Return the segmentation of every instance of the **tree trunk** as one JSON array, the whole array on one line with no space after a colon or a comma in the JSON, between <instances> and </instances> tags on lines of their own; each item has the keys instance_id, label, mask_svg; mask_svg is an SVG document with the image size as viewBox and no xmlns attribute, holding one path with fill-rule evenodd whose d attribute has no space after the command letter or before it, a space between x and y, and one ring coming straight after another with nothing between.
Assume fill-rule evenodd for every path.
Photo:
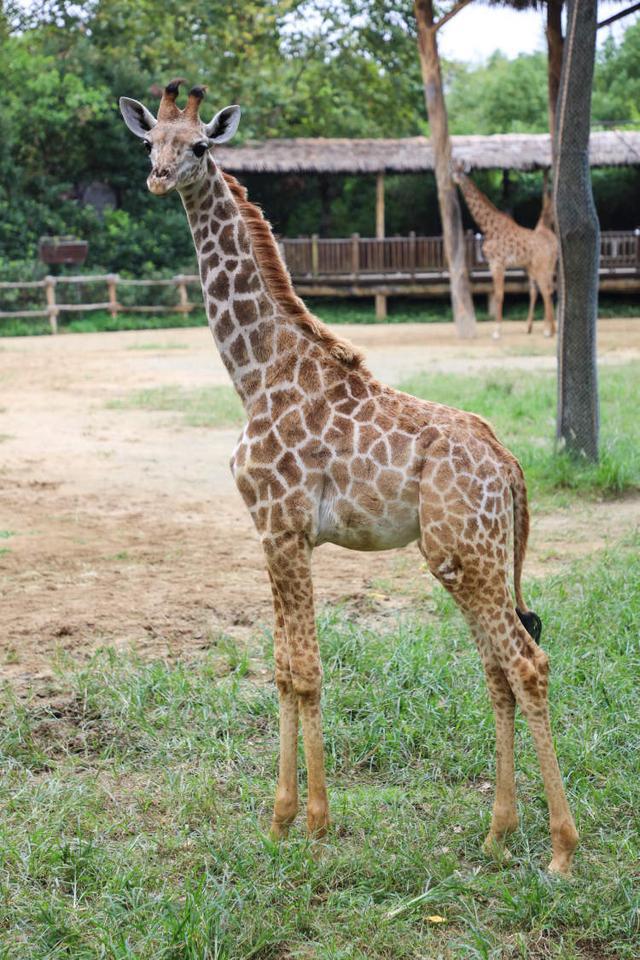
<instances>
[{"instance_id":1,"label":"tree trunk","mask_svg":"<svg viewBox=\"0 0 640 960\"><path fill-rule=\"evenodd\" d=\"M569 0L565 52L558 103L556 158L554 181L554 203L560 246L559 275L560 279L558 359L558 407L557 434L570 452L594 461L598 458L599 415L596 354L596 329L598 298L599 226L592 192L588 151L597 18L597 0Z\"/></svg>"},{"instance_id":2,"label":"tree trunk","mask_svg":"<svg viewBox=\"0 0 640 960\"><path fill-rule=\"evenodd\" d=\"M463 338L473 337L476 333L476 321L465 257L465 248L461 212L456 188L451 178L451 150L446 109L444 99L432 0L415 0L414 7L418 32L418 44L426 105L435 160L435 171L446 258L449 266L451 299L454 321L458 335Z\"/></svg>"},{"instance_id":3,"label":"tree trunk","mask_svg":"<svg viewBox=\"0 0 640 960\"><path fill-rule=\"evenodd\" d=\"M549 126L553 154L556 135L556 116L562 66L564 41L562 31L562 9L564 0L547 0L547 24L546 31L548 51L548 104Z\"/></svg>"}]
</instances>

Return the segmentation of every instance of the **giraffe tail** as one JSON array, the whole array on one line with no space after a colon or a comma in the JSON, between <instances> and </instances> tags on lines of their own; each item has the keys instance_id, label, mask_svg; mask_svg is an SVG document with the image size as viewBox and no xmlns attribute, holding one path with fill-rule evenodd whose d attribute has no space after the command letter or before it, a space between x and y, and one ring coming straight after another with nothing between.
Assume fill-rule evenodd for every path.
<instances>
[{"instance_id":1,"label":"giraffe tail","mask_svg":"<svg viewBox=\"0 0 640 960\"><path fill-rule=\"evenodd\" d=\"M514 522L514 584L516 600L516 612L523 625L532 638L538 643L541 637L542 629L542 623L540 617L534 612L528 609L523 598L521 586L522 573L529 533L529 514L526 484L522 469L516 460L516 468L511 487L513 500Z\"/></svg>"}]
</instances>

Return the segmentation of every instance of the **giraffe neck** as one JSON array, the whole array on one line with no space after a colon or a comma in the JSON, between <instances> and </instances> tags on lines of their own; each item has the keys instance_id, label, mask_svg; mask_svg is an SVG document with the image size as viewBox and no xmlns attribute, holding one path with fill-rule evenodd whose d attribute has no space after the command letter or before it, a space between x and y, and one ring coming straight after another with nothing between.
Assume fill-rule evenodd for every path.
<instances>
[{"instance_id":1,"label":"giraffe neck","mask_svg":"<svg viewBox=\"0 0 640 960\"><path fill-rule=\"evenodd\" d=\"M265 371L276 350L276 318L279 327L287 322L277 314L277 305L260 271L249 233L237 204L221 172L210 157L206 179L183 189L181 195L190 225L197 254L204 301L209 324L223 361L246 410L265 386Z\"/></svg>"},{"instance_id":2,"label":"giraffe neck","mask_svg":"<svg viewBox=\"0 0 640 960\"><path fill-rule=\"evenodd\" d=\"M499 226L499 222L505 215L494 206L491 202L479 189L472 180L464 175L460 175L459 185L470 213L480 229L485 235L491 233Z\"/></svg>"}]
</instances>

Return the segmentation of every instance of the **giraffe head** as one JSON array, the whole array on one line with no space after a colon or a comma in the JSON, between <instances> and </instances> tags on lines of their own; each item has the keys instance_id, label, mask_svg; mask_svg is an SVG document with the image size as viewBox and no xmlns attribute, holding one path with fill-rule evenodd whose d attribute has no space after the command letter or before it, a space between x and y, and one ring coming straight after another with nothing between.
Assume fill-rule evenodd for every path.
<instances>
[{"instance_id":1,"label":"giraffe head","mask_svg":"<svg viewBox=\"0 0 640 960\"><path fill-rule=\"evenodd\" d=\"M163 93L157 118L140 102L123 96L119 102L121 113L128 128L141 139L150 157L152 168L147 180L148 190L157 195L165 195L175 189L180 189L205 178L208 151L215 144L226 142L236 133L240 118L240 107L236 105L226 107L217 113L209 123L204 123L199 116L199 109L206 87L196 86L190 90L186 106L181 110L176 103L180 84L185 81L179 79L169 82Z\"/></svg>"},{"instance_id":2,"label":"giraffe head","mask_svg":"<svg viewBox=\"0 0 640 960\"><path fill-rule=\"evenodd\" d=\"M459 184L464 176L469 173L470 167L468 163L456 158L451 160L450 171L451 178L454 183Z\"/></svg>"}]
</instances>

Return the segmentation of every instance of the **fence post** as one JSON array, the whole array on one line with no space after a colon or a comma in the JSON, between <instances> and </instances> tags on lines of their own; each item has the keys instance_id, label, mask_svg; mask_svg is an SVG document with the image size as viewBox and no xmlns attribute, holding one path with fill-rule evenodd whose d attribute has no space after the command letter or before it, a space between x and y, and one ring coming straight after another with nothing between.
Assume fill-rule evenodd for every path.
<instances>
[{"instance_id":1,"label":"fence post","mask_svg":"<svg viewBox=\"0 0 640 960\"><path fill-rule=\"evenodd\" d=\"M111 317L113 318L117 317L119 306L117 299L117 290L118 274L110 274L107 279L108 297L110 306L109 309Z\"/></svg>"},{"instance_id":2,"label":"fence post","mask_svg":"<svg viewBox=\"0 0 640 960\"><path fill-rule=\"evenodd\" d=\"M191 308L188 298L188 293L184 275L180 274L173 278L178 287L179 301L178 311L185 314L190 312Z\"/></svg>"},{"instance_id":3,"label":"fence post","mask_svg":"<svg viewBox=\"0 0 640 960\"><path fill-rule=\"evenodd\" d=\"M359 245L360 237L358 233L353 233L351 236L351 260L352 272L356 277L359 272Z\"/></svg>"},{"instance_id":4,"label":"fence post","mask_svg":"<svg viewBox=\"0 0 640 960\"><path fill-rule=\"evenodd\" d=\"M59 311L56 306L56 298L55 294L56 278L50 275L45 278L45 287L48 316L52 334L56 334L58 329L57 320Z\"/></svg>"},{"instance_id":5,"label":"fence post","mask_svg":"<svg viewBox=\"0 0 640 960\"><path fill-rule=\"evenodd\" d=\"M411 230L409 234L410 258L410 271L412 276L415 280L416 266L416 236L415 231Z\"/></svg>"},{"instance_id":6,"label":"fence post","mask_svg":"<svg viewBox=\"0 0 640 960\"><path fill-rule=\"evenodd\" d=\"M315 276L319 273L319 259L318 238L318 234L312 234L311 239L311 265L312 275Z\"/></svg>"}]
</instances>

